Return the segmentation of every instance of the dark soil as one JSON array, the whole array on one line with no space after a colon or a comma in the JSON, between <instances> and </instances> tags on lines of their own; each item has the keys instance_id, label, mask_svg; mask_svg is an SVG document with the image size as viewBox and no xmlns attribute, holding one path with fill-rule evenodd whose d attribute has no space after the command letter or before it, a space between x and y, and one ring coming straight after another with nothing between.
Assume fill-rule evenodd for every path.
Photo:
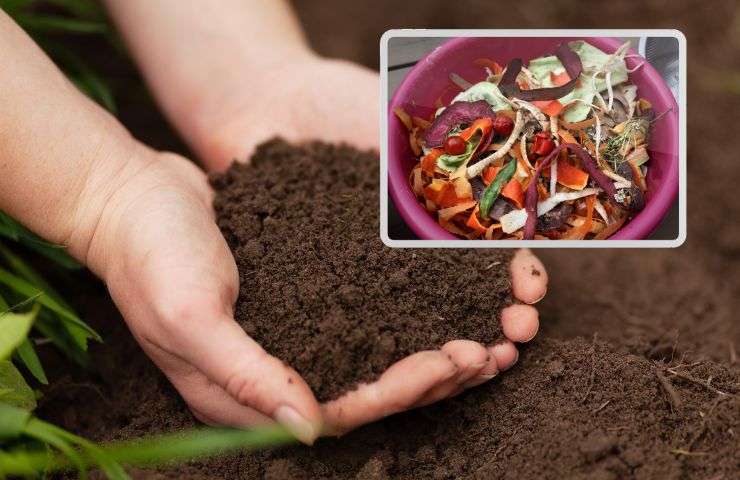
<instances>
[{"instance_id":1,"label":"dark soil","mask_svg":"<svg viewBox=\"0 0 740 480\"><path fill-rule=\"evenodd\" d=\"M731 356L738 336L731 309L736 304L722 279L709 277L706 264L690 254L674 261L674 251L610 251L549 254L552 289L542 306L544 335L523 350L518 366L492 382L446 402L389 418L336 439L321 440L314 448L295 447L193 463L157 473L165 478L363 479L480 478L731 478L740 466L737 435L740 430L740 370ZM366 205L377 205L377 183L365 178L377 169L377 158L348 148L314 144L299 149L274 141L262 147L251 166L240 166L215 179L219 222L238 258L244 285L236 313L246 326L269 350L297 367L324 398L331 398L359 380L373 379L379 370L403 352L439 344L449 335L477 336L496 323L484 322L471 330L449 330L433 318L428 325L412 316L417 307L429 315L445 305L423 304L436 289L407 279L446 278L447 271L498 273L497 285L507 286L500 264L488 271L477 259L483 252L418 252L387 249L379 242L375 210ZM139 351L121 326L111 332L107 347L96 349L96 363L104 380L66 378L47 390L42 413L95 439L127 438L190 427L196 423L171 387ZM110 308L102 298L87 299L86 318L102 318L98 308ZM405 263L406 285L395 287L388 284ZM340 292L345 285L364 286L351 296ZM139 478L154 478L150 472L136 471ZM453 307L443 314L459 320ZM456 299L455 291L437 290ZM484 314L467 305L470 315Z\"/></svg>"},{"instance_id":2,"label":"dark soil","mask_svg":"<svg viewBox=\"0 0 740 480\"><path fill-rule=\"evenodd\" d=\"M312 478L382 479L390 478L443 478L736 479L740 470L740 362L736 359L740 348L740 277L737 273L740 252L739 205L735 191L740 172L736 149L727 147L731 126L739 124L740 96L724 91L715 80L738 66L729 61L740 54L737 3L729 0L705 3L673 1L609 2L588 9L580 2L412 1L399 8L395 1L355 2L297 2L312 43L321 51L377 66L377 38L389 27L569 28L658 27L682 29L689 42L689 102L688 135L689 231L687 244L676 250L539 250L550 275L550 293L539 305L542 326L537 340L523 350L518 365L492 382L448 402L393 417L358 430L339 440L322 440L314 449L294 448L192 463L155 472L135 471L136 478L271 479ZM62 363L49 377L57 379L41 400L41 415L79 433L100 440L131 437L188 427L197 424L176 394L131 338L99 284L91 283L79 294L78 309L104 333L107 343L91 352L99 375L83 375ZM163 121L153 122L154 108L141 115L127 110L125 98L121 100L122 114L137 135L149 138L164 129ZM160 145L173 144L173 137L163 134Z\"/></svg>"},{"instance_id":3,"label":"dark soil","mask_svg":"<svg viewBox=\"0 0 740 480\"><path fill-rule=\"evenodd\" d=\"M236 319L267 351L294 367L306 380L321 401L332 400L360 382L373 381L393 363L415 352L441 347L447 340L469 339L490 345L503 338L498 321L502 307L511 303L508 265L511 253L505 250L478 252L467 250L403 250L386 248L379 239L378 202L378 161L375 153L362 153L348 147L336 147L317 143L296 149L278 140L262 146L248 165L238 165L211 180L216 190L215 207L218 223L234 253L240 273L240 293L235 312Z\"/></svg>"}]
</instances>

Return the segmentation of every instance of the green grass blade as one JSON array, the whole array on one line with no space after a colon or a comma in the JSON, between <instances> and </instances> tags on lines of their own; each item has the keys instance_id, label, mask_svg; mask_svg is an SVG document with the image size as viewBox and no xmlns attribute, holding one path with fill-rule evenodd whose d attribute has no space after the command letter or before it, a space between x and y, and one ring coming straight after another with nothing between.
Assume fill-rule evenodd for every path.
<instances>
[{"instance_id":1,"label":"green grass blade","mask_svg":"<svg viewBox=\"0 0 740 480\"><path fill-rule=\"evenodd\" d=\"M32 416L31 412L25 409L13 406L9 404L0 402L0 440L14 439L21 436ZM2 470L0 470L0 474L3 474Z\"/></svg>"},{"instance_id":2,"label":"green grass blade","mask_svg":"<svg viewBox=\"0 0 740 480\"><path fill-rule=\"evenodd\" d=\"M11 309L9 305L0 293L0 312L4 312Z\"/></svg>"},{"instance_id":3,"label":"green grass blade","mask_svg":"<svg viewBox=\"0 0 740 480\"><path fill-rule=\"evenodd\" d=\"M15 21L25 30L32 34L48 33L69 34L100 34L105 33L109 30L108 26L105 22L97 21L83 20L62 16L46 14L18 12L14 16Z\"/></svg>"},{"instance_id":4,"label":"green grass blade","mask_svg":"<svg viewBox=\"0 0 740 480\"><path fill-rule=\"evenodd\" d=\"M250 430L222 429L204 428L132 441L115 443L99 447L110 459L120 464L132 466L151 466L217 455L221 455L236 451L247 451L280 446L295 442L294 438L284 428L277 426L268 426ZM0 475L29 475L29 466L35 472L64 470L70 468L65 458L55 457L51 458L43 452L21 451L0 455Z\"/></svg>"},{"instance_id":5,"label":"green grass blade","mask_svg":"<svg viewBox=\"0 0 740 480\"><path fill-rule=\"evenodd\" d=\"M116 104L112 92L106 83L96 74L91 70L85 70L79 72L77 76L70 78L79 89L89 97L100 104L113 114L116 114Z\"/></svg>"},{"instance_id":6,"label":"green grass blade","mask_svg":"<svg viewBox=\"0 0 740 480\"><path fill-rule=\"evenodd\" d=\"M108 479L113 480L131 480L131 478L126 472L124 468L117 462L113 460L103 451L92 444L88 443L85 447L86 454L90 457L99 468L104 472Z\"/></svg>"},{"instance_id":7,"label":"green grass blade","mask_svg":"<svg viewBox=\"0 0 740 480\"><path fill-rule=\"evenodd\" d=\"M71 461L78 471L81 479L87 478L87 466L85 461L79 452L64 438L59 436L53 426L36 418L31 418L24 429L23 433L28 436L35 439L52 446L58 450Z\"/></svg>"},{"instance_id":8,"label":"green grass blade","mask_svg":"<svg viewBox=\"0 0 740 480\"><path fill-rule=\"evenodd\" d=\"M105 18L104 13L99 4L90 0L45 0L45 3L57 6L66 10L75 17L80 18L86 18L103 19Z\"/></svg>"},{"instance_id":9,"label":"green grass blade","mask_svg":"<svg viewBox=\"0 0 740 480\"><path fill-rule=\"evenodd\" d=\"M34 392L28 385L23 377L13 364L7 360L2 360L0 363L0 405L8 405L19 408L24 410L31 411L36 408L36 400ZM0 439L2 436L2 421L0 418ZM0 410L0 415L2 415L2 410Z\"/></svg>"},{"instance_id":10,"label":"green grass blade","mask_svg":"<svg viewBox=\"0 0 740 480\"><path fill-rule=\"evenodd\" d=\"M19 10L28 6L36 0L0 0L0 7L8 13L12 17Z\"/></svg>"},{"instance_id":11,"label":"green grass blade","mask_svg":"<svg viewBox=\"0 0 740 480\"><path fill-rule=\"evenodd\" d=\"M21 361L38 382L44 385L48 385L48 379L34 347L30 340L28 338L17 348L16 352Z\"/></svg>"},{"instance_id":12,"label":"green grass blade","mask_svg":"<svg viewBox=\"0 0 740 480\"><path fill-rule=\"evenodd\" d=\"M0 212L0 235L4 236L10 239L17 241L20 237L20 233L19 224L13 220L10 216L1 211Z\"/></svg>"},{"instance_id":13,"label":"green grass blade","mask_svg":"<svg viewBox=\"0 0 740 480\"><path fill-rule=\"evenodd\" d=\"M78 270L82 268L82 265L69 255L66 251L66 247L49 243L39 239L33 239L26 237L22 237L19 241L29 249L43 256L64 268L71 270Z\"/></svg>"},{"instance_id":14,"label":"green grass blade","mask_svg":"<svg viewBox=\"0 0 740 480\"><path fill-rule=\"evenodd\" d=\"M14 350L24 342L38 314L39 310L37 305L30 312L22 313L15 313L8 311L0 312L0 360L4 360L10 357Z\"/></svg>"},{"instance_id":15,"label":"green grass blade","mask_svg":"<svg viewBox=\"0 0 740 480\"><path fill-rule=\"evenodd\" d=\"M43 256L60 266L66 269L73 270L78 270L82 268L82 265L69 255L66 251L66 247L49 243L39 239L33 239L26 237L21 237L18 241L30 250Z\"/></svg>"},{"instance_id":16,"label":"green grass blade","mask_svg":"<svg viewBox=\"0 0 740 480\"><path fill-rule=\"evenodd\" d=\"M46 308L58 315L83 350L87 348L87 339L92 338L100 342L102 340L98 333L81 320L74 312L60 304L53 298L32 284L21 278L12 274L4 269L0 269L0 283L4 284L11 289L25 296L30 297L43 293L37 298L37 302Z\"/></svg>"},{"instance_id":17,"label":"green grass blade","mask_svg":"<svg viewBox=\"0 0 740 480\"><path fill-rule=\"evenodd\" d=\"M34 325L34 329L47 339L51 340L55 347L61 351L70 359L83 368L88 368L89 362L87 352L81 348L62 323L50 311L42 310Z\"/></svg>"},{"instance_id":18,"label":"green grass blade","mask_svg":"<svg viewBox=\"0 0 740 480\"><path fill-rule=\"evenodd\" d=\"M89 441L83 438L73 434L53 425L49 425L49 428L54 430L58 436L65 439L71 443L75 444L82 448L93 464L99 466L110 480L130 480L130 478L121 465L113 459L101 448Z\"/></svg>"},{"instance_id":19,"label":"green grass blade","mask_svg":"<svg viewBox=\"0 0 740 480\"><path fill-rule=\"evenodd\" d=\"M0 257L5 259L8 265L15 273L35 286L51 297L62 306L72 311L70 306L66 303L62 297L40 274L24 261L21 257L17 255L4 245L0 244Z\"/></svg>"},{"instance_id":20,"label":"green grass blade","mask_svg":"<svg viewBox=\"0 0 740 480\"><path fill-rule=\"evenodd\" d=\"M49 56L65 71L67 75L76 85L81 91L113 113L117 113L114 98L111 90L102 78L76 53L70 49L63 46L56 42L39 40L39 43Z\"/></svg>"},{"instance_id":21,"label":"green grass blade","mask_svg":"<svg viewBox=\"0 0 740 480\"><path fill-rule=\"evenodd\" d=\"M103 447L110 457L123 464L144 466L204 457L238 449L253 449L283 445L294 442L294 437L286 430L279 426L269 426L253 430L219 429L204 428L187 432L158 436L152 438L114 444Z\"/></svg>"},{"instance_id":22,"label":"green grass blade","mask_svg":"<svg viewBox=\"0 0 740 480\"><path fill-rule=\"evenodd\" d=\"M35 465L41 464L44 460L38 458L42 456L37 452L28 452L21 449L14 451L7 451L0 448L0 479L4 479L8 477L17 477L34 478L47 478L44 472L39 472ZM47 462L52 461L47 455Z\"/></svg>"},{"instance_id":23,"label":"green grass blade","mask_svg":"<svg viewBox=\"0 0 740 480\"><path fill-rule=\"evenodd\" d=\"M66 247L47 242L26 228L4 212L0 211L0 235L15 241L40 254L53 261L64 268L71 269L79 269L83 266L66 253Z\"/></svg>"}]
</instances>

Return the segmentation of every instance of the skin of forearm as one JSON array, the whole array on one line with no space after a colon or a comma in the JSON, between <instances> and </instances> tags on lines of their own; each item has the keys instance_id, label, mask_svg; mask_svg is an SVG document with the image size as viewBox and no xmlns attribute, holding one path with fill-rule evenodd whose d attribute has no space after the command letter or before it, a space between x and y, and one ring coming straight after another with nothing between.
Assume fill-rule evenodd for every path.
<instances>
[{"instance_id":1,"label":"skin of forearm","mask_svg":"<svg viewBox=\"0 0 740 480\"><path fill-rule=\"evenodd\" d=\"M169 119L198 154L202 153L202 146L220 113L220 109L229 102L228 95L238 89L262 93L276 82L286 79L275 78L275 66L289 64L304 56L312 56L299 24L287 0L134 0L104 0L112 17L144 75L157 100Z\"/></svg>"},{"instance_id":2,"label":"skin of forearm","mask_svg":"<svg viewBox=\"0 0 740 480\"><path fill-rule=\"evenodd\" d=\"M34 43L5 13L0 10L0 104L4 107L0 119L0 208L49 241L67 246L71 254L83 262L88 262L88 251L103 211L116 190L146 165L146 148L137 143L114 118L79 92ZM100 269L101 265L90 265L94 269Z\"/></svg>"}]
</instances>

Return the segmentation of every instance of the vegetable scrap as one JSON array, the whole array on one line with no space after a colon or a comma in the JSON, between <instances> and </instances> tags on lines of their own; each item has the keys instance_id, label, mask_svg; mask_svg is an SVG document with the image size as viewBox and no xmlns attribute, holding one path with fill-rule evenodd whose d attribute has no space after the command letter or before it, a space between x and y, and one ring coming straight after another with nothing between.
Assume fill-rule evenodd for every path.
<instances>
[{"instance_id":1,"label":"vegetable scrap","mask_svg":"<svg viewBox=\"0 0 740 480\"><path fill-rule=\"evenodd\" d=\"M601 240L611 237L645 206L649 163L648 141L652 124L659 119L648 100L638 97L637 87L629 82L630 71L625 64L629 42L609 55L583 40L559 44L552 55L531 59L526 67L521 58L515 58L503 67L493 59L479 58L473 62L484 70L486 80L472 84L454 73L450 75L451 87L461 90L447 106L438 101L429 119L411 116L400 107L393 111L408 130L412 150L418 161L409 178L414 194L441 226L458 237L466 239L555 239Z\"/></svg>"}]
</instances>

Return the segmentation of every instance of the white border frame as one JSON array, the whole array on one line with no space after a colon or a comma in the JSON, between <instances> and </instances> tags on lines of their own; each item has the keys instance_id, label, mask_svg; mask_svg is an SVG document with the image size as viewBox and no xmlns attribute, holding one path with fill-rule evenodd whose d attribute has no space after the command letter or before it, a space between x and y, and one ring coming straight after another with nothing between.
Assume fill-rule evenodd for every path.
<instances>
[{"instance_id":1,"label":"white border frame","mask_svg":"<svg viewBox=\"0 0 740 480\"><path fill-rule=\"evenodd\" d=\"M545 29L539 30L515 29L393 29L385 32L380 39L380 97L382 101L380 112L380 130L381 134L380 153L380 236L386 246L400 248L606 248L675 248L683 244L686 239L687 200L686 195L686 87L687 64L686 37L679 29ZM574 36L643 37L669 37L677 39L679 46L679 164L679 230L677 239L661 240L560 240L554 241L530 240L393 240L388 235L388 108L388 43L391 38L408 37L462 37L472 37L570 37Z\"/></svg>"}]
</instances>

